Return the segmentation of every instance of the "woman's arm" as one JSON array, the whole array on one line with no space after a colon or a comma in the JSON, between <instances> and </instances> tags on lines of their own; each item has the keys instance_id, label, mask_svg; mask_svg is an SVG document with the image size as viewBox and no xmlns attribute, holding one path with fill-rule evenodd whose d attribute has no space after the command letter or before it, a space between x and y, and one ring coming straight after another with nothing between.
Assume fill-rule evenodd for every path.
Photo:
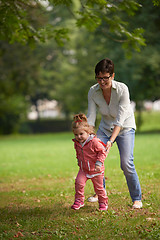
<instances>
[{"instance_id":1,"label":"woman's arm","mask_svg":"<svg viewBox=\"0 0 160 240\"><path fill-rule=\"evenodd\" d=\"M96 116L96 105L93 99L92 98L92 90L90 89L88 93L88 111L87 116L88 124L92 126L95 126Z\"/></svg>"},{"instance_id":2,"label":"woman's arm","mask_svg":"<svg viewBox=\"0 0 160 240\"><path fill-rule=\"evenodd\" d=\"M131 112L131 108L129 92L128 88L124 83L123 88L123 89L119 96L118 110L116 119L115 124L116 125L122 127L125 120L130 116Z\"/></svg>"},{"instance_id":3,"label":"woman's arm","mask_svg":"<svg viewBox=\"0 0 160 240\"><path fill-rule=\"evenodd\" d=\"M111 136L109 141L107 142L106 147L107 152L106 153L108 154L112 145L114 141L118 135L121 129L121 127L116 125L115 125Z\"/></svg>"}]
</instances>

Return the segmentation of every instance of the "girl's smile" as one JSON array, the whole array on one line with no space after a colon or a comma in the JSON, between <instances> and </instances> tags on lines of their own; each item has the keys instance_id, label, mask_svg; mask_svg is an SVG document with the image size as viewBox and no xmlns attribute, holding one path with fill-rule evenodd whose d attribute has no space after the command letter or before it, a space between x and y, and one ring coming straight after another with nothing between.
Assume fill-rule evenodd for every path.
<instances>
[{"instance_id":1,"label":"girl's smile","mask_svg":"<svg viewBox=\"0 0 160 240\"><path fill-rule=\"evenodd\" d=\"M79 129L74 130L75 139L79 142L82 143L86 141L89 136L89 133L88 133L84 130L81 128L77 128Z\"/></svg>"}]
</instances>

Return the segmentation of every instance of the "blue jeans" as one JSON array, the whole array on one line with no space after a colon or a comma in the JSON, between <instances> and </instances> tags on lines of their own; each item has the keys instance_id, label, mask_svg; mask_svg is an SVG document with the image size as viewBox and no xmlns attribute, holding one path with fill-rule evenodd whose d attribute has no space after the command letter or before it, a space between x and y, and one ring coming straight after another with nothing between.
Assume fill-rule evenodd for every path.
<instances>
[{"instance_id":1,"label":"blue jeans","mask_svg":"<svg viewBox=\"0 0 160 240\"><path fill-rule=\"evenodd\" d=\"M135 131L136 130L132 129L130 131L123 133L125 134L118 135L115 141L117 144L119 151L120 154L121 168L126 178L127 183L130 195L133 202L137 200L141 200L141 189L137 173L136 172L135 167L133 161L134 157L133 156L134 143L135 135ZM110 137L107 136L104 132L99 129L98 129L97 133L97 137L103 142L106 144Z\"/></svg>"}]
</instances>

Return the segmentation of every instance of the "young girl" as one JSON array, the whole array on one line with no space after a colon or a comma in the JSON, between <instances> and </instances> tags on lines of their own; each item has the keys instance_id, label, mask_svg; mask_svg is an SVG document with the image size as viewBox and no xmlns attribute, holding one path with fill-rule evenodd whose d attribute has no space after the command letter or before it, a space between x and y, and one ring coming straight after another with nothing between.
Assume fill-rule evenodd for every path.
<instances>
[{"instance_id":1,"label":"young girl","mask_svg":"<svg viewBox=\"0 0 160 240\"><path fill-rule=\"evenodd\" d=\"M93 132L93 128L89 125L87 121L87 117L83 114L78 114L74 116L74 120L72 124L72 129L76 139L73 139L74 145L76 152L76 156L78 160L79 171L75 181L75 201L71 208L77 210L84 206L84 188L87 180L91 178L96 194L98 195L99 209L102 210L108 210L108 197L106 196L106 192L103 186L104 170L105 170L104 165L104 161L106 157L106 151L104 146L102 142L97 138Z\"/></svg>"}]
</instances>

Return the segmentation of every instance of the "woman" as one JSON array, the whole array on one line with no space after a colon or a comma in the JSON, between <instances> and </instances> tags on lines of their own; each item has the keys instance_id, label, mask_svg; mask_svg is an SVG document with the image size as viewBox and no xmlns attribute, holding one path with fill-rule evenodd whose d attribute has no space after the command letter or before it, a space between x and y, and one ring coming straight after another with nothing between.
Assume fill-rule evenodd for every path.
<instances>
[{"instance_id":1,"label":"woman","mask_svg":"<svg viewBox=\"0 0 160 240\"><path fill-rule=\"evenodd\" d=\"M91 87L88 94L88 112L87 116L88 122L91 126L95 126L96 114L97 106L102 117L97 133L97 137L106 144L107 155L108 154L113 143L116 142L119 150L121 164L121 168L126 178L127 183L129 191L133 204L133 208L142 208L141 195L141 189L138 177L135 168L133 161L133 155L135 132L136 128L134 114L131 106L128 88L124 83L118 82L114 80L115 73L114 72L114 64L110 59L106 58L97 63L95 70L95 77L98 83ZM88 201L96 201L96 196L88 198Z\"/></svg>"}]
</instances>

